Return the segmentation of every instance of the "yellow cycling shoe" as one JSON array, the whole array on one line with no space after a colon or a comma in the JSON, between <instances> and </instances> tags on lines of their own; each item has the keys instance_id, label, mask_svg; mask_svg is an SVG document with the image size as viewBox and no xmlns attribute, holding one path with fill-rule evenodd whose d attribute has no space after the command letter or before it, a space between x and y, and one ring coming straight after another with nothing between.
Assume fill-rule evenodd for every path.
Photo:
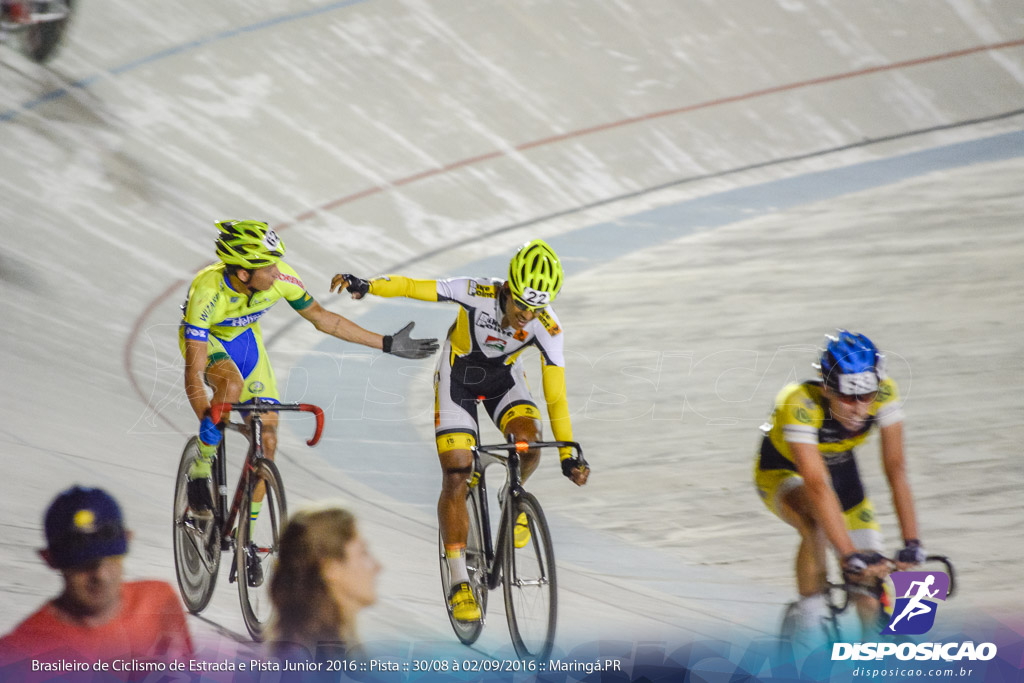
<instances>
[{"instance_id":1,"label":"yellow cycling shoe","mask_svg":"<svg viewBox=\"0 0 1024 683\"><path fill-rule=\"evenodd\" d=\"M468 622L479 621L482 616L481 611L477 603L470 587L468 583L464 582L458 584L453 588L449 603L452 615L457 621Z\"/></svg>"},{"instance_id":2,"label":"yellow cycling shoe","mask_svg":"<svg viewBox=\"0 0 1024 683\"><path fill-rule=\"evenodd\" d=\"M531 534L528 524L526 513L522 512L518 517L514 526L514 544L515 548L523 548L530 542Z\"/></svg>"}]
</instances>

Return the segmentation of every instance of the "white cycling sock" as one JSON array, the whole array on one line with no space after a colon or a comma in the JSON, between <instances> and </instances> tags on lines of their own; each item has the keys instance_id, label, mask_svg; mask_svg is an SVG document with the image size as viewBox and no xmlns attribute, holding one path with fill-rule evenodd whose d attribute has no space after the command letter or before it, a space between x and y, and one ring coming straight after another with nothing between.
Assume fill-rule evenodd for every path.
<instances>
[{"instance_id":1,"label":"white cycling sock","mask_svg":"<svg viewBox=\"0 0 1024 683\"><path fill-rule=\"evenodd\" d=\"M812 647L824 642L825 634L823 623L828 613L828 607L824 593L811 596L801 597L797 604L798 621L796 625L796 640L807 646Z\"/></svg>"},{"instance_id":2,"label":"white cycling sock","mask_svg":"<svg viewBox=\"0 0 1024 683\"><path fill-rule=\"evenodd\" d=\"M464 546L456 548L446 548L445 552L450 572L450 585L453 587L463 582L469 583L468 571L466 565L465 550Z\"/></svg>"}]
</instances>

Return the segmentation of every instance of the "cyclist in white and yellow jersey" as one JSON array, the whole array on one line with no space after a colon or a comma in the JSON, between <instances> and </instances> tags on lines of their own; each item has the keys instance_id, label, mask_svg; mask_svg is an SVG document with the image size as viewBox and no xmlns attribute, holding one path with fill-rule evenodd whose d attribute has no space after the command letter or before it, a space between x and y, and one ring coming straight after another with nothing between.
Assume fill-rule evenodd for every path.
<instances>
[{"instance_id":1,"label":"cyclist in white and yellow jersey","mask_svg":"<svg viewBox=\"0 0 1024 683\"><path fill-rule=\"evenodd\" d=\"M755 463L755 483L763 502L773 513L797 530L801 540L796 558L796 581L799 595L797 628L811 641L821 633L820 624L826 613L826 543L830 543L840 558L843 571L852 581L869 582L883 575L882 538L873 507L863 488L853 450L864 441L872 427L879 427L882 462L905 543L897 558L900 570L924 561L926 555L920 543L913 498L906 472L903 439L903 416L896 383L884 373L881 354L866 336L843 331L830 339L819 360L821 380L786 385L778 395L770 422L762 427L764 435ZM879 603L872 595L863 594L856 597L857 609L866 630L877 618Z\"/></svg>"},{"instance_id":2,"label":"cyclist in white and yellow jersey","mask_svg":"<svg viewBox=\"0 0 1024 683\"><path fill-rule=\"evenodd\" d=\"M367 330L341 316L322 308L308 293L296 272L282 260L285 250L284 243L265 222L226 220L216 223L220 231L215 247L220 261L201 270L190 285L179 330L179 345L185 360L185 388L188 399L199 420L200 455L189 474L188 488L190 512L195 518L208 519L212 517L211 461L222 435L208 413L211 403L204 383L213 389L213 403L250 402L256 398L279 403L275 377L262 341L259 319L281 298L320 331L346 341L357 343L405 358L426 358L438 349L437 339L411 339L412 322L394 335L383 336ZM263 418L263 442L265 457L275 457L277 413L267 413ZM261 503L254 503L250 513L254 519Z\"/></svg>"},{"instance_id":3,"label":"cyclist in white and yellow jersey","mask_svg":"<svg viewBox=\"0 0 1024 683\"><path fill-rule=\"evenodd\" d=\"M481 401L494 423L506 436L512 435L516 441L538 441L541 437L541 416L527 385L521 355L530 345L539 349L542 362L542 381L550 424L556 441L572 441L572 430L565 389L564 335L551 305L562 287L563 271L555 252L541 239L523 245L511 259L508 280L462 277L440 280L417 280L395 275L366 280L347 273L334 276L331 291L346 289L357 299L369 294L387 297L403 296L419 300L453 302L461 307L444 343L435 378L435 430L437 450L443 473L442 488L438 504L439 524L451 573L452 593L449 598L453 616L460 621L478 621L482 614L469 586L465 555L469 521L466 503L467 481L473 468L470 448L478 443L477 403ZM568 447L560 450L562 472L577 485L585 485L590 471ZM540 451L532 450L522 457L522 475L524 480L537 468ZM530 539L525 515L521 515L515 527L515 546L524 547Z\"/></svg>"}]
</instances>

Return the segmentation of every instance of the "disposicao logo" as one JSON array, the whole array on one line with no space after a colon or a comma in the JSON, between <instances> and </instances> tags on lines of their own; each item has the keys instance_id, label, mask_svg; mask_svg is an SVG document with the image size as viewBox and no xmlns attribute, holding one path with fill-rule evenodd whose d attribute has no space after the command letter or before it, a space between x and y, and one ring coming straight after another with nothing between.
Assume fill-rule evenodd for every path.
<instances>
[{"instance_id":1,"label":"disposicao logo","mask_svg":"<svg viewBox=\"0 0 1024 683\"><path fill-rule=\"evenodd\" d=\"M945 601L949 590L949 576L942 572L919 572L895 572L891 574L896 596L895 603L889 623L881 633L885 635L922 635L933 627L939 601ZM831 660L880 660L892 655L901 660L937 660L952 661L965 659L970 661L989 660L996 656L998 648L992 643L975 643L969 641L963 642L930 642L834 643Z\"/></svg>"},{"instance_id":2,"label":"disposicao logo","mask_svg":"<svg viewBox=\"0 0 1024 683\"><path fill-rule=\"evenodd\" d=\"M889 623L882 633L887 634L918 635L926 633L933 627L938 604L936 600L946 601L949 587L949 576L942 572L894 572L891 576L895 590L896 600Z\"/></svg>"}]
</instances>

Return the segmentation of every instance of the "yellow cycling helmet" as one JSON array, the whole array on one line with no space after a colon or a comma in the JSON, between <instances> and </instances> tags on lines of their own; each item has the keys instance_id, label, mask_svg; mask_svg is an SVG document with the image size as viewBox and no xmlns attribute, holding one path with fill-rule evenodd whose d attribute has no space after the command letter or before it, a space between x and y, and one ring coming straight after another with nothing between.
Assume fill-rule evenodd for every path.
<instances>
[{"instance_id":1,"label":"yellow cycling helmet","mask_svg":"<svg viewBox=\"0 0 1024 683\"><path fill-rule=\"evenodd\" d=\"M265 222L250 220L237 221L233 220L224 220L215 222L221 232L215 243L218 256L224 263L250 269L257 269L277 263L285 254L285 244Z\"/></svg>"},{"instance_id":2,"label":"yellow cycling helmet","mask_svg":"<svg viewBox=\"0 0 1024 683\"><path fill-rule=\"evenodd\" d=\"M557 296L563 281L563 271L556 253L545 241L537 239L523 245L511 259L508 280L513 296L521 303L532 309L540 309L552 303Z\"/></svg>"}]
</instances>

